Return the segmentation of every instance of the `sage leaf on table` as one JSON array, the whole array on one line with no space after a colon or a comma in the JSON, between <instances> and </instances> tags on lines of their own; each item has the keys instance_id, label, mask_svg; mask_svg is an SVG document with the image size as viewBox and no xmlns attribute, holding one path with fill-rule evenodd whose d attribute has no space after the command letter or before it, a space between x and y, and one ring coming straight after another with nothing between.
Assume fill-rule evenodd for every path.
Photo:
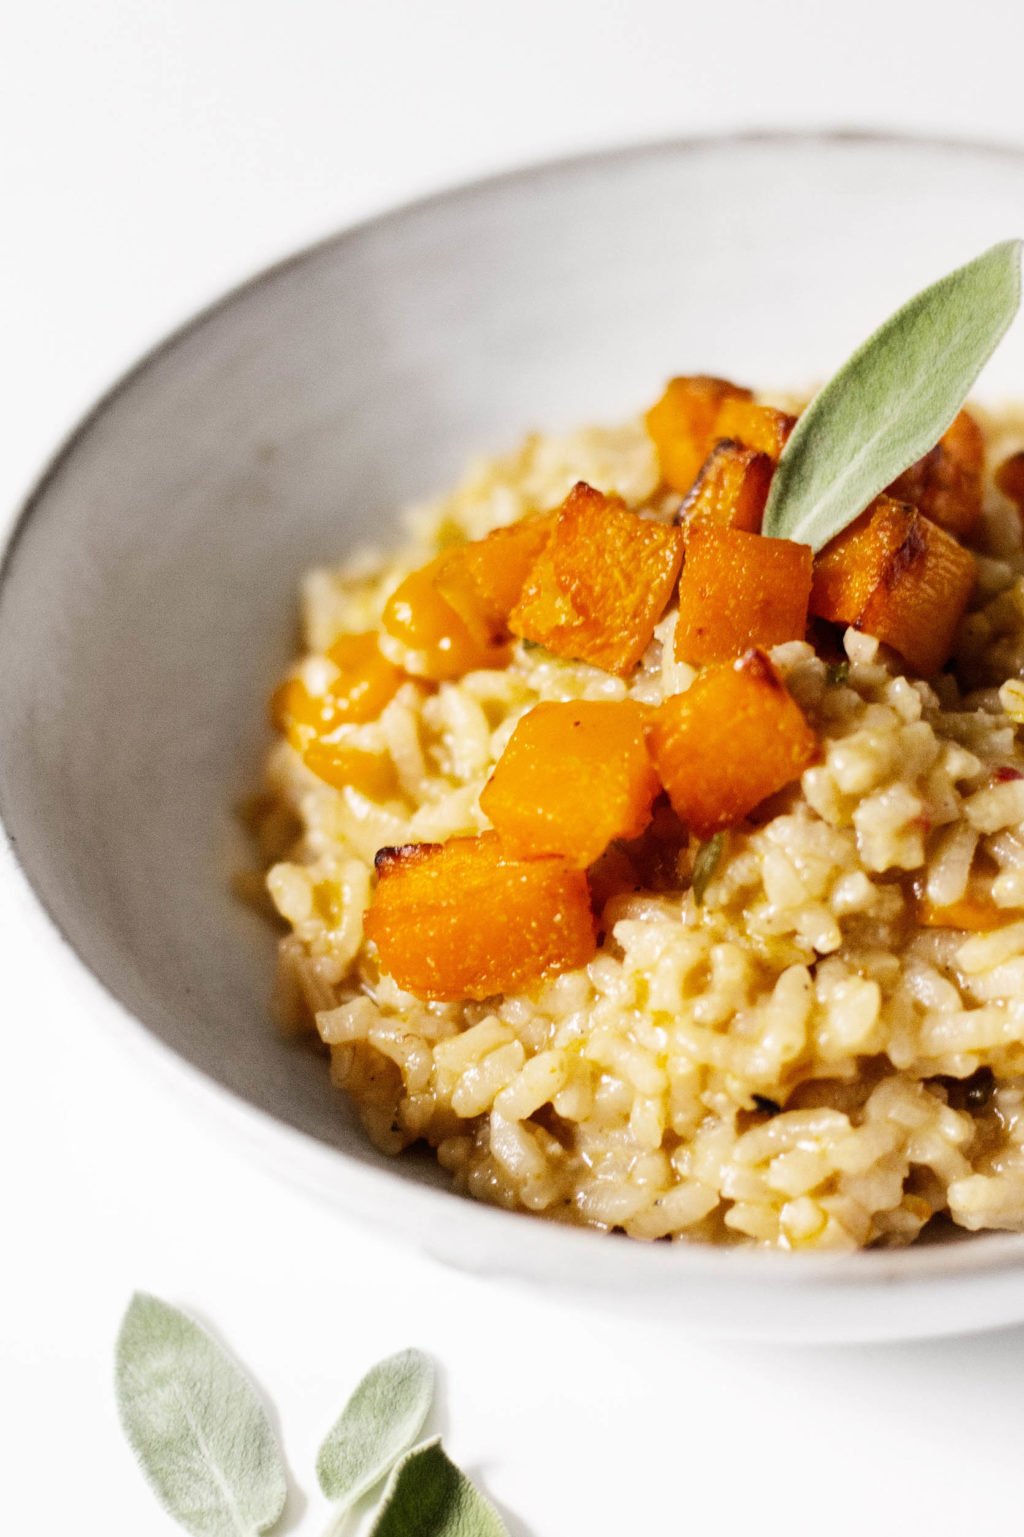
<instances>
[{"instance_id":1,"label":"sage leaf on table","mask_svg":"<svg viewBox=\"0 0 1024 1537\"><path fill-rule=\"evenodd\" d=\"M256 1537L275 1525L282 1513L288 1491L281 1455L265 1412L249 1379L204 1330L180 1311L148 1294L135 1294L121 1326L116 1349L116 1395L123 1428L145 1474L169 1514L196 1537Z\"/></svg>"},{"instance_id":2,"label":"sage leaf on table","mask_svg":"<svg viewBox=\"0 0 1024 1537\"><path fill-rule=\"evenodd\" d=\"M427 1356L410 1348L379 1362L363 1377L318 1451L316 1470L322 1491L330 1499L349 1507L381 1480L418 1435L428 1414L434 1391L434 1367Z\"/></svg>"},{"instance_id":3,"label":"sage leaf on table","mask_svg":"<svg viewBox=\"0 0 1024 1537\"><path fill-rule=\"evenodd\" d=\"M413 1449L398 1462L393 1470L369 1537L509 1537L507 1529L496 1510L446 1455L438 1438Z\"/></svg>"},{"instance_id":4,"label":"sage leaf on table","mask_svg":"<svg viewBox=\"0 0 1024 1537\"><path fill-rule=\"evenodd\" d=\"M810 544L816 552L852 522L888 484L931 448L954 419L981 370L1016 314L1020 301L1020 240L1010 240L995 246L916 295L884 323L817 394L797 422L775 469L762 527L763 534Z\"/></svg>"}]
</instances>

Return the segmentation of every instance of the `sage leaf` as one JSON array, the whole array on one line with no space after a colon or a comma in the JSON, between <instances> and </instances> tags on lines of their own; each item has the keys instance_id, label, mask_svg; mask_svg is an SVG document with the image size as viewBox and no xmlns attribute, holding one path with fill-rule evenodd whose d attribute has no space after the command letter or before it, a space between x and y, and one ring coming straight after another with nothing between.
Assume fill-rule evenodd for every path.
<instances>
[{"instance_id":1,"label":"sage leaf","mask_svg":"<svg viewBox=\"0 0 1024 1537\"><path fill-rule=\"evenodd\" d=\"M288 1491L281 1455L265 1412L249 1379L204 1330L180 1311L152 1296L136 1293L123 1320L116 1347L116 1394L123 1429L142 1469L167 1512L195 1537L256 1537L275 1525L282 1513Z\"/></svg>"},{"instance_id":2,"label":"sage leaf","mask_svg":"<svg viewBox=\"0 0 1024 1537\"><path fill-rule=\"evenodd\" d=\"M763 534L810 544L816 552L852 522L888 484L931 448L954 419L981 370L1012 321L1020 302L1020 240L1002 242L917 294L883 324L818 393L800 417L779 459L764 515Z\"/></svg>"},{"instance_id":3,"label":"sage leaf","mask_svg":"<svg viewBox=\"0 0 1024 1537\"><path fill-rule=\"evenodd\" d=\"M707 888L716 872L724 850L725 834L720 832L715 834L708 840L700 844L694 862L691 885L695 901L698 906L702 905Z\"/></svg>"},{"instance_id":4,"label":"sage leaf","mask_svg":"<svg viewBox=\"0 0 1024 1537\"><path fill-rule=\"evenodd\" d=\"M316 1467L320 1488L329 1499L350 1506L383 1478L420 1432L432 1402L435 1369L427 1356L411 1348L379 1362L363 1377L320 1447Z\"/></svg>"},{"instance_id":5,"label":"sage leaf","mask_svg":"<svg viewBox=\"0 0 1024 1537\"><path fill-rule=\"evenodd\" d=\"M368 1537L509 1537L507 1528L494 1508L447 1456L438 1438L411 1450L394 1467L380 1507Z\"/></svg>"}]
</instances>

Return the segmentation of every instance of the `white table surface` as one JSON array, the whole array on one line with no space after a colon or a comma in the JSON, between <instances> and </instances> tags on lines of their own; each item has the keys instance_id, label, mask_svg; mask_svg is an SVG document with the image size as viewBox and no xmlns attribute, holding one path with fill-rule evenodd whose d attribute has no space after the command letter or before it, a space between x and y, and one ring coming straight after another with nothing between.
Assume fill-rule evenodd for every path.
<instances>
[{"instance_id":1,"label":"white table surface","mask_svg":"<svg viewBox=\"0 0 1024 1537\"><path fill-rule=\"evenodd\" d=\"M0 1276L0 1444L4 1449L3 1530L20 1533L171 1533L121 1442L110 1389L112 1338L131 1291L142 1286L199 1312L250 1366L275 1409L302 1497L292 1496L288 1531L321 1532L327 1517L310 1472L317 1441L362 1370L377 1357L416 1342L443 1364L440 1419L451 1450L504 1508L513 1537L608 1537L623 1532L952 1533L1019 1522L1024 1331L926 1345L795 1351L700 1340L646 1322L605 1319L451 1273L300 1198L202 1125L70 1002L48 976L47 947L15 916L10 890L0 890L4 1057L0 1134L5 1248ZM0 517L7 518L55 442L93 398L141 349L219 290L298 244L398 199L514 162L617 141L740 126L855 124L1024 142L1019 2L754 0L491 4L489 0L178 0L168 5L127 0L39 0L3 8L0 29L0 405Z\"/></svg>"}]
</instances>

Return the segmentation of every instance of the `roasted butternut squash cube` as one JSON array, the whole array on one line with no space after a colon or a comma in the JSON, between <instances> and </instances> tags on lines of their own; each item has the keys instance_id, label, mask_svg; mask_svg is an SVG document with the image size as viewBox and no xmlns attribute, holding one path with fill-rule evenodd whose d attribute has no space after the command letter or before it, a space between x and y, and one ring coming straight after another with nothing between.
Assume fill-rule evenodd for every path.
<instances>
[{"instance_id":1,"label":"roasted butternut squash cube","mask_svg":"<svg viewBox=\"0 0 1024 1537\"><path fill-rule=\"evenodd\" d=\"M380 652L376 633L341 635L326 654L337 668L337 676L323 694L312 694L299 677L287 679L270 697L271 722L299 748L311 740L328 734L343 724L358 724L377 719L403 682L405 674Z\"/></svg>"},{"instance_id":2,"label":"roasted butternut squash cube","mask_svg":"<svg viewBox=\"0 0 1024 1537\"><path fill-rule=\"evenodd\" d=\"M318 735L330 731L336 723L332 707L327 694L312 694L300 678L293 677L285 680L272 691L268 704L268 714L271 725L286 737L293 746L300 750Z\"/></svg>"},{"instance_id":3,"label":"roasted butternut squash cube","mask_svg":"<svg viewBox=\"0 0 1024 1537\"><path fill-rule=\"evenodd\" d=\"M394 794L397 784L394 763L389 754L369 752L346 744L319 739L314 741L304 750L303 759L307 767L323 781L337 789L352 788L369 798L378 800Z\"/></svg>"},{"instance_id":4,"label":"roasted butternut squash cube","mask_svg":"<svg viewBox=\"0 0 1024 1537\"><path fill-rule=\"evenodd\" d=\"M998 466L994 474L994 481L997 488L1015 504L1019 512L1024 511L1024 450L1011 455Z\"/></svg>"},{"instance_id":5,"label":"roasted butternut squash cube","mask_svg":"<svg viewBox=\"0 0 1024 1537\"><path fill-rule=\"evenodd\" d=\"M675 636L675 658L696 665L731 660L753 647L769 648L787 641L805 638L814 558L809 546L705 522L690 528L679 589L679 612Z\"/></svg>"},{"instance_id":6,"label":"roasted butternut squash cube","mask_svg":"<svg viewBox=\"0 0 1024 1537\"><path fill-rule=\"evenodd\" d=\"M584 623L559 583L552 547L553 539L531 567L517 604L508 620L512 634L545 647L554 654L572 659L583 659L587 643Z\"/></svg>"},{"instance_id":7,"label":"roasted butternut squash cube","mask_svg":"<svg viewBox=\"0 0 1024 1537\"><path fill-rule=\"evenodd\" d=\"M796 423L796 417L772 407L757 404L749 399L728 398L722 401L716 420L714 432L715 439L734 440L744 447L767 455L773 462L777 462Z\"/></svg>"},{"instance_id":8,"label":"roasted butternut squash cube","mask_svg":"<svg viewBox=\"0 0 1024 1537\"><path fill-rule=\"evenodd\" d=\"M759 804L797 778L814 761L818 750L817 737L769 659L756 649L732 664L708 667L685 693L670 697L657 709L648 739L656 769L678 815L701 840L739 822Z\"/></svg>"},{"instance_id":9,"label":"roasted butternut squash cube","mask_svg":"<svg viewBox=\"0 0 1024 1537\"><path fill-rule=\"evenodd\" d=\"M774 461L766 454L745 448L732 440L724 439L713 447L679 511L678 520L686 536L690 529L705 522L759 534L774 469Z\"/></svg>"},{"instance_id":10,"label":"roasted butternut squash cube","mask_svg":"<svg viewBox=\"0 0 1024 1537\"><path fill-rule=\"evenodd\" d=\"M982 515L985 451L984 436L979 425L967 411L961 411L934 448L908 468L888 489L887 494L896 500L913 504L924 515L959 538L968 538L975 532Z\"/></svg>"},{"instance_id":11,"label":"roasted butternut squash cube","mask_svg":"<svg viewBox=\"0 0 1024 1537\"><path fill-rule=\"evenodd\" d=\"M335 708L339 722L355 724L376 719L404 681L404 673L381 653L376 633L341 635L326 653L338 670L338 677L329 687L328 694Z\"/></svg>"},{"instance_id":12,"label":"roasted butternut squash cube","mask_svg":"<svg viewBox=\"0 0 1024 1537\"><path fill-rule=\"evenodd\" d=\"M690 488L712 445L719 411L723 401L732 398L749 400L752 393L724 380L708 376L678 377L670 381L662 397L646 414L645 425L657 451L662 479L672 489L683 493Z\"/></svg>"},{"instance_id":13,"label":"roasted butternut squash cube","mask_svg":"<svg viewBox=\"0 0 1024 1537\"><path fill-rule=\"evenodd\" d=\"M854 626L895 648L912 668L925 676L936 673L949 658L958 624L970 598L975 582L975 560L952 536L911 507L882 495L860 518L821 551L815 560L811 600L811 613L829 621Z\"/></svg>"},{"instance_id":14,"label":"roasted butternut squash cube","mask_svg":"<svg viewBox=\"0 0 1024 1537\"><path fill-rule=\"evenodd\" d=\"M365 919L365 934L377 946L381 967L405 990L428 1000L482 999L522 989L541 979L585 965L596 951L596 934L585 873L557 857L520 861L507 856L494 833L480 837L455 839L443 845L413 845L379 852L376 863L379 880Z\"/></svg>"},{"instance_id":15,"label":"roasted butternut squash cube","mask_svg":"<svg viewBox=\"0 0 1024 1537\"><path fill-rule=\"evenodd\" d=\"M466 543L447 553L438 563L436 579L437 590L456 612L475 639L487 646L501 643L509 639L508 618L519 598L530 568L546 546L554 527L554 517L548 516L526 520L494 530L483 539Z\"/></svg>"},{"instance_id":16,"label":"roasted butternut squash cube","mask_svg":"<svg viewBox=\"0 0 1024 1537\"><path fill-rule=\"evenodd\" d=\"M637 838L650 821L652 804L660 788L645 742L646 708L632 701L581 701L538 704L520 720L479 801L510 856L521 858L555 854L582 868L591 865L614 839Z\"/></svg>"},{"instance_id":17,"label":"roasted butternut squash cube","mask_svg":"<svg viewBox=\"0 0 1024 1537\"><path fill-rule=\"evenodd\" d=\"M413 572L402 581L387 601L382 618L383 629L402 647L402 665L409 674L436 681L454 679L474 670L501 667L508 663L508 648L500 641L491 641L482 622L472 630L440 590L439 582L450 553L445 553Z\"/></svg>"},{"instance_id":18,"label":"roasted butternut squash cube","mask_svg":"<svg viewBox=\"0 0 1024 1537\"><path fill-rule=\"evenodd\" d=\"M643 519L614 497L608 497L579 481L558 511L551 539L531 569L508 625L513 633L540 644L559 656L585 661L618 675L627 676L639 662L673 593L681 564L683 543L681 530Z\"/></svg>"}]
</instances>

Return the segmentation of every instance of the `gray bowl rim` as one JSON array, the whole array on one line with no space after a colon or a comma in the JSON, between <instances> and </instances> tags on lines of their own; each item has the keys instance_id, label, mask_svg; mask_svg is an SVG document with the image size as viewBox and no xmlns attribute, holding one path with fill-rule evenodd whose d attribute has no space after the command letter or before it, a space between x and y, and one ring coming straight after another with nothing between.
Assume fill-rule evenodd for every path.
<instances>
[{"instance_id":1,"label":"gray bowl rim","mask_svg":"<svg viewBox=\"0 0 1024 1537\"><path fill-rule=\"evenodd\" d=\"M808 129L752 128L719 133L670 136L542 159L449 185L374 212L284 255L221 293L156 342L122 372L59 442L0 535L0 604L15 553L33 515L95 425L144 375L213 319L246 300L282 274L412 215L440 206L455 206L491 194L507 184L570 175L575 171L664 155L697 154L764 145L781 149L851 145L887 149L913 149L1016 162L1024 170L1024 148L1005 142L850 126ZM246 1142L261 1164L303 1188L318 1185L327 1200L367 1222L380 1213L380 1199L392 1201L403 1187L408 1207L419 1206L421 1236L431 1217L452 1216L453 1203L468 1209L475 1227L499 1238L514 1224L537 1226L532 1215L491 1207L428 1185L393 1178L389 1170L361 1164L215 1081L155 1036L75 946L24 866L0 799L1 849L12 875L70 964L66 976L88 988L93 1014L117 1027L117 1038L172 1084L176 1081L188 1093L197 1118L208 1110ZM951 1242L844 1254L787 1253L743 1247L721 1249L697 1244L630 1244L628 1250L664 1280L668 1270L709 1281L716 1278L800 1288L810 1285L856 1289L949 1282L955 1275L1001 1275L1024 1268L1024 1235L988 1231ZM545 1222L543 1231L556 1236L564 1257L583 1265L600 1235L584 1228ZM349 1176L361 1189L343 1197L326 1196L340 1159L349 1165ZM488 1264L486 1272L539 1279L539 1266Z\"/></svg>"}]
</instances>

